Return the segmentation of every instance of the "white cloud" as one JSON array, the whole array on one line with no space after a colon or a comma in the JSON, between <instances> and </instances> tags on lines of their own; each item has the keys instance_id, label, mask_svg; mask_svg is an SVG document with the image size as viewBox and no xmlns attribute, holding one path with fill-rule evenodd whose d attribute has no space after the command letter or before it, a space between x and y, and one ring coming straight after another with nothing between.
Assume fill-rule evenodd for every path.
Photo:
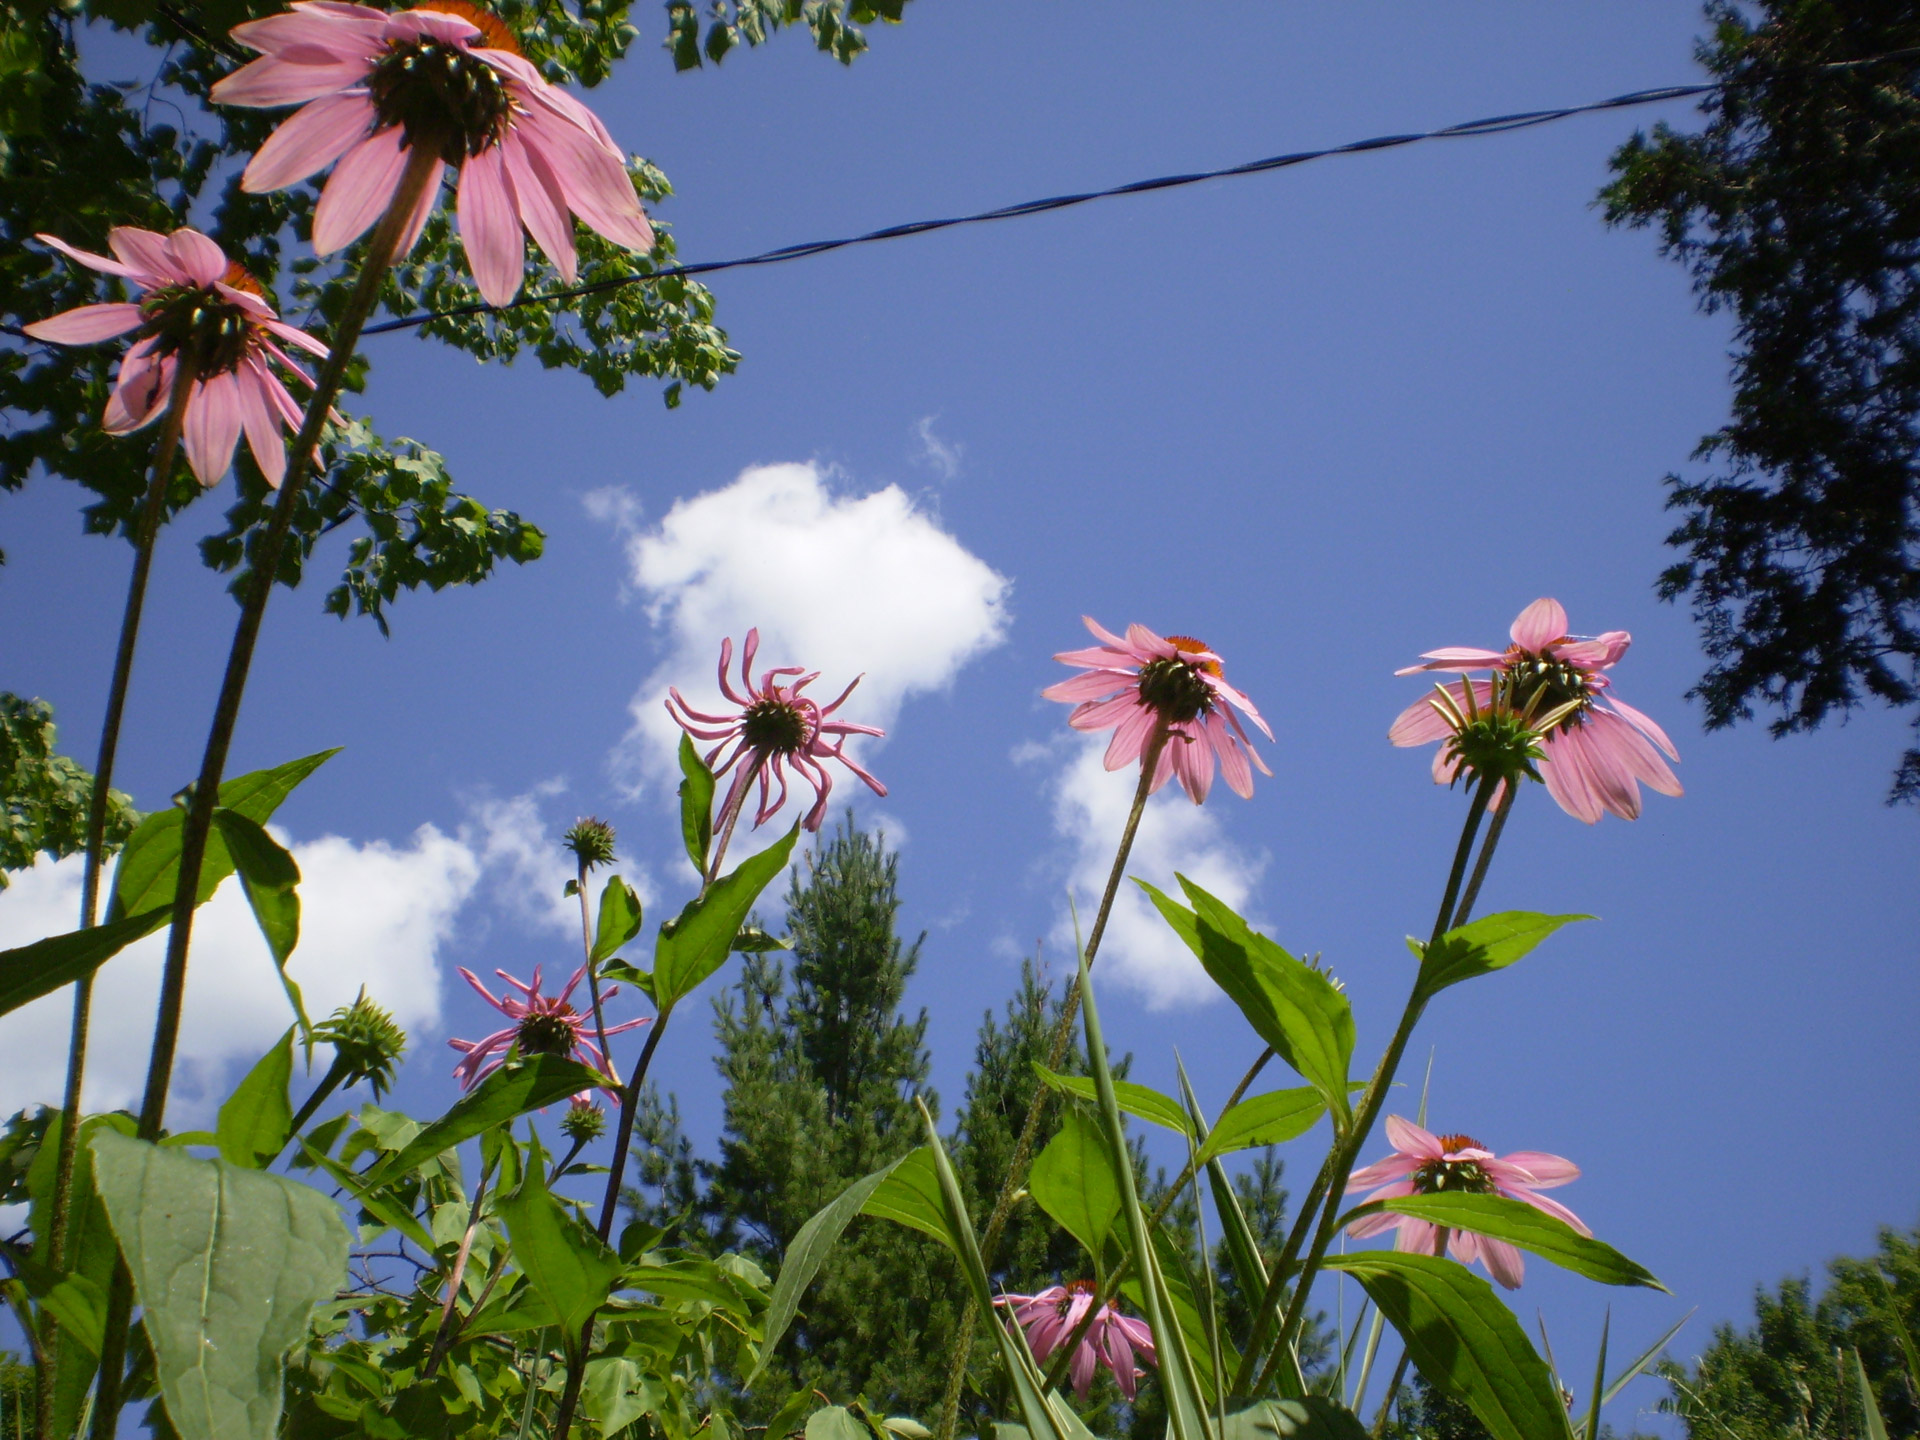
<instances>
[{"instance_id":1,"label":"white cloud","mask_svg":"<svg viewBox=\"0 0 1920 1440\"><path fill-rule=\"evenodd\" d=\"M480 875L480 860L469 846L429 825L419 828L404 847L328 836L290 846L302 870L302 937L289 968L315 1018L351 1001L362 986L408 1030L430 1031L440 1021L440 953ZM268 951L235 881L229 880L198 915L177 1062L175 1120L207 1121L228 1067L253 1061L292 1020ZM92 1110L135 1104L144 1081L165 946L164 932L139 942L108 962L95 985L85 1105ZM36 1102L57 1103L63 1083L72 991L60 991L0 1019L0 1115ZM17 873L0 899L0 949L73 928L82 863L75 857Z\"/></svg>"},{"instance_id":2,"label":"white cloud","mask_svg":"<svg viewBox=\"0 0 1920 1440\"><path fill-rule=\"evenodd\" d=\"M914 434L920 445L919 454L914 458L934 469L943 481L951 481L960 472L965 448L959 443L945 440L934 432L933 425L938 416L924 416L915 423Z\"/></svg>"},{"instance_id":3,"label":"white cloud","mask_svg":"<svg viewBox=\"0 0 1920 1440\"><path fill-rule=\"evenodd\" d=\"M1005 638L1009 582L943 530L895 485L864 495L835 494L822 470L811 463L752 466L723 488L678 501L659 523L629 541L630 579L664 641L663 661L644 679L632 703L634 726L615 757L616 767L637 791L646 781L672 787L678 733L662 707L668 683L677 685L697 709L720 704L714 676L720 640L758 626L762 642L756 668L799 662L823 673L817 687L829 699L857 675L865 676L844 714L861 722L890 728L906 698L946 687L965 663Z\"/></svg>"},{"instance_id":4,"label":"white cloud","mask_svg":"<svg viewBox=\"0 0 1920 1440\"><path fill-rule=\"evenodd\" d=\"M1243 913L1267 860L1249 854L1227 838L1213 810L1193 804L1172 781L1150 801L1141 822L1125 872L1178 894L1176 870ZM1107 735L1078 737L1064 743L1069 758L1054 784L1054 829L1073 846L1068 882L1083 932L1090 926L1106 884L1137 783L1137 767L1109 773L1102 764ZM1097 958L1097 970L1141 995L1152 1010L1207 1003L1221 994L1185 944L1174 933L1135 884L1122 879ZM1053 938L1069 958L1075 952L1072 919L1063 912Z\"/></svg>"},{"instance_id":5,"label":"white cloud","mask_svg":"<svg viewBox=\"0 0 1920 1440\"><path fill-rule=\"evenodd\" d=\"M578 899L565 895L566 883L576 878L577 865L562 845L562 834L579 817L564 811L564 818L548 821L544 802L567 792L566 782L555 778L508 799L483 797L469 801L470 823L461 827L460 838L473 850L485 871L500 882L491 892L493 902L536 929L569 934L577 946L581 923ZM649 906L655 897L648 868L621 858L614 868ZM603 879L597 879L592 889L595 897Z\"/></svg>"},{"instance_id":6,"label":"white cloud","mask_svg":"<svg viewBox=\"0 0 1920 1440\"><path fill-rule=\"evenodd\" d=\"M637 529L644 512L644 505L629 487L621 485L607 485L587 492L581 496L582 507L589 518L608 526L621 536L629 535Z\"/></svg>"}]
</instances>

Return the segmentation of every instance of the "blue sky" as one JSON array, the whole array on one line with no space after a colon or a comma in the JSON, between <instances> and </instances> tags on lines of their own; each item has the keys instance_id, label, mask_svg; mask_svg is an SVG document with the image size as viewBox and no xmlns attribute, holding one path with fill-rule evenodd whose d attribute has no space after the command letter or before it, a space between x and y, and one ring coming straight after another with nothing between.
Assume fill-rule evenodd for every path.
<instances>
[{"instance_id":1,"label":"blue sky","mask_svg":"<svg viewBox=\"0 0 1920 1440\"><path fill-rule=\"evenodd\" d=\"M1099 775L1040 692L1087 614L1206 638L1276 727L1254 800L1163 801L1142 836L1141 873L1209 875L1287 946L1322 953L1350 987L1367 1057L1385 1040L1410 976L1401 936L1428 927L1462 805L1383 734L1421 685L1391 672L1437 644L1496 644L1527 601L1557 595L1579 631L1632 630L1616 688L1675 735L1688 794L1589 830L1533 791L1515 817L1483 906L1595 913L1512 972L1448 992L1414 1042L1434 1056L1432 1120L1503 1149L1550 1149L1585 1167L1566 1202L1675 1293L1612 1295L1534 1264L1517 1308L1544 1311L1563 1362L1579 1372L1609 1300L1621 1348L1700 1308L1674 1349L1695 1354L1716 1319L1745 1316L1751 1289L1916 1220L1914 815L1881 804L1905 728L1883 713L1782 743L1753 727L1706 737L1684 692L1703 666L1691 620L1651 593L1667 553L1660 481L1725 414L1726 324L1696 315L1682 274L1643 235L1605 231L1592 204L1614 145L1684 103L1488 139L1444 142L715 277L720 319L745 357L739 374L670 414L646 388L607 402L576 377L474 363L406 336L370 340L376 422L442 450L466 490L546 526L547 558L473 592L403 598L391 637L320 615L318 590L277 596L236 746L236 769L345 745L281 816L308 869L310 989L368 984L412 1021L418 1054L401 1099L420 1112L451 1099L443 1038L487 1025L451 967L565 968L576 951L554 903L557 833L579 812L607 815L655 907L677 905L691 884L660 775L654 698L667 680L707 688L717 635L762 625L769 656L868 676L857 698L892 734L863 753L892 794L843 793L902 838L906 929L930 932L910 1004L928 1007L937 1083L952 1110L983 1008L999 1005L1038 941L1060 966L1067 889L1086 907L1111 855L1129 782ZM593 101L620 140L663 166L678 190L660 209L689 260L1694 78L1690 4L1243 7L1230 15L1147 6L921 4L845 71L793 38L683 77L645 42ZM52 700L73 753L90 756L124 578L124 553L79 534L76 492L43 480L5 499L7 687ZM163 540L121 775L142 805L158 806L194 766L233 611L190 547L216 523L214 495ZM1216 1106L1259 1045L1150 924L1123 918L1101 963L1108 1030L1147 1081L1171 1087L1175 1047ZM244 915L210 918L181 1117L285 1026ZM659 1066L707 1153L718 1110L702 1009L679 1019ZM45 1096L52 1011L0 1027L0 1102ZM45 866L0 898L6 944L66 922L68 877ZM142 957L125 959L99 1099L138 1073ZM1623 1427L1660 1392L1643 1381L1609 1413Z\"/></svg>"}]
</instances>

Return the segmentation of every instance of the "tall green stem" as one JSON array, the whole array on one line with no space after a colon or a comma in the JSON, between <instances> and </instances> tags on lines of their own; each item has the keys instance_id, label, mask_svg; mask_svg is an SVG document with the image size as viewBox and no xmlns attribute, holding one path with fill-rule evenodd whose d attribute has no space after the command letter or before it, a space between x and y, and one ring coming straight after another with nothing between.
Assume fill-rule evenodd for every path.
<instances>
[{"instance_id":1,"label":"tall green stem","mask_svg":"<svg viewBox=\"0 0 1920 1440\"><path fill-rule=\"evenodd\" d=\"M292 444L277 499L257 549L199 773L182 830L179 869L150 1063L137 1129L138 1137L153 1142L161 1133L177 1044L199 879L226 762L262 620L273 589L297 502L312 474L317 446L342 386L361 333L417 205L438 168L438 153L427 145L412 148L394 196L375 229L357 281L336 326L332 349L320 368L301 427ZM132 1288L122 1265L110 1290L92 1432L94 1440L113 1440L118 1426Z\"/></svg>"},{"instance_id":2,"label":"tall green stem","mask_svg":"<svg viewBox=\"0 0 1920 1440\"><path fill-rule=\"evenodd\" d=\"M594 1024L600 1053L606 1065L611 1068L612 1060L609 1052L599 980L593 952L593 929L589 905L589 862L582 857L578 863L576 890L580 901L583 940L584 966L588 978Z\"/></svg>"},{"instance_id":3,"label":"tall green stem","mask_svg":"<svg viewBox=\"0 0 1920 1440\"><path fill-rule=\"evenodd\" d=\"M197 375L191 351L181 352L152 462L150 480L136 524L134 558L111 679L89 802L79 928L88 930L97 924L100 880L104 867L106 822L120 733L149 580L152 556L183 428L189 391ZM90 973L76 982L49 1234L49 1264L54 1275L65 1274L72 1191L87 1053L93 978ZM36 1390L36 1434L50 1437L53 1406L52 1372L59 1345L57 1325L50 1314L46 1318L46 1377Z\"/></svg>"},{"instance_id":4,"label":"tall green stem","mask_svg":"<svg viewBox=\"0 0 1920 1440\"><path fill-rule=\"evenodd\" d=\"M1417 978L1396 1030L1371 1079L1354 1122L1338 1139L1329 1161L1328 1180L1312 1244L1296 1283L1287 1314L1255 1392L1269 1379L1283 1349L1293 1343L1304 1320L1310 1289L1330 1243L1355 1159L1377 1119L1412 1034L1425 1009L1426 997ZM1456 906L1479 827L1487 808L1495 780L1483 779L1477 785L1428 945L1465 919L1466 906ZM1482 854L1482 870L1490 856Z\"/></svg>"},{"instance_id":5,"label":"tall green stem","mask_svg":"<svg viewBox=\"0 0 1920 1440\"><path fill-rule=\"evenodd\" d=\"M1166 723L1158 724L1144 746L1136 791L1113 864L1084 951L1086 967L1091 971L1148 801L1161 754L1170 738ZM1004 1180L980 1242L981 1257L991 1273L997 1247L1024 1179L1050 1093L1043 1084L1035 1090ZM968 1300L949 1365L937 1440L952 1440L957 1424L959 1406L978 1315L976 1306ZM1058 1071L1068 1050L1081 997L1078 977L1070 988L1049 1051L1048 1067Z\"/></svg>"}]
</instances>

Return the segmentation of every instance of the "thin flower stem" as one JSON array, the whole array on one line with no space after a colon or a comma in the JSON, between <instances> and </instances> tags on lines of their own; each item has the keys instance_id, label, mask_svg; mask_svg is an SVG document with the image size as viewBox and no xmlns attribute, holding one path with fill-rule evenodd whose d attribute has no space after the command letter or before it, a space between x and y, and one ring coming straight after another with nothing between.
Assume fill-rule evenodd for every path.
<instances>
[{"instance_id":1,"label":"thin flower stem","mask_svg":"<svg viewBox=\"0 0 1920 1440\"><path fill-rule=\"evenodd\" d=\"M1136 793L1083 954L1089 971L1094 963L1152 787L1159 759L1170 737L1165 721L1156 726L1144 747ZM981 1256L990 1274L998 1245L1026 1173L1049 1096L1047 1086L1040 1085L1031 1101L1004 1180L980 1242ZM961 1329L950 1363L936 1440L953 1440L976 1320L976 1307L970 1299L963 1314ZM1078 977L1070 988L1052 1039L1047 1068L1058 1070L1068 1050L1080 999Z\"/></svg>"},{"instance_id":2,"label":"thin flower stem","mask_svg":"<svg viewBox=\"0 0 1920 1440\"><path fill-rule=\"evenodd\" d=\"M469 1220L450 1272L441 1313L441 1322L432 1351L421 1377L423 1382L433 1379L455 1335L452 1326L456 1301L477 1230L486 1193L493 1171L491 1165L484 1165L471 1203Z\"/></svg>"},{"instance_id":3,"label":"thin flower stem","mask_svg":"<svg viewBox=\"0 0 1920 1440\"><path fill-rule=\"evenodd\" d=\"M1496 806L1476 865L1455 913L1450 919L1449 929L1465 923L1470 916L1489 868L1491 859L1517 797L1518 786L1510 780Z\"/></svg>"},{"instance_id":4,"label":"thin flower stem","mask_svg":"<svg viewBox=\"0 0 1920 1440\"><path fill-rule=\"evenodd\" d=\"M120 732L149 580L152 556L183 428L189 392L197 371L191 351L181 352L162 427L155 446L150 479L137 522L135 552L104 717L89 803L79 929L91 929L97 924L100 883L105 858L105 831ZM64 1275L74 1172L89 1033L93 977L90 973L76 981L48 1245L52 1274ZM36 1396L37 1434L50 1435L54 1398L51 1384L39 1385ZM50 1314L46 1318L46 1347L50 1358L58 1354L58 1325Z\"/></svg>"},{"instance_id":5,"label":"thin flower stem","mask_svg":"<svg viewBox=\"0 0 1920 1440\"><path fill-rule=\"evenodd\" d=\"M1411 1351L1403 1345L1403 1349L1390 1380L1372 1429L1373 1436L1380 1437L1384 1435L1389 1416L1404 1379L1411 1360ZM1450 1233L1446 1227L1437 1227L1433 1254L1437 1257L1445 1257Z\"/></svg>"},{"instance_id":6,"label":"thin flower stem","mask_svg":"<svg viewBox=\"0 0 1920 1440\"><path fill-rule=\"evenodd\" d=\"M262 620L276 580L296 504L312 473L317 448L366 321L414 211L439 167L438 152L424 146L412 148L393 198L374 231L356 283L338 320L330 353L317 372L314 391L292 446L275 505L251 562L251 572L200 769L182 829L179 868L150 1063L136 1132L150 1143L161 1135L177 1044L198 885L220 787ZM97 1399L92 1428L93 1440L113 1440L118 1425L133 1286L122 1265L109 1292Z\"/></svg>"},{"instance_id":7,"label":"thin flower stem","mask_svg":"<svg viewBox=\"0 0 1920 1440\"><path fill-rule=\"evenodd\" d=\"M1329 1176L1312 1245L1303 1264L1273 1352L1256 1385L1256 1393L1269 1380L1284 1347L1292 1344L1304 1321L1308 1297L1332 1236L1354 1162L1378 1117L1408 1042L1424 1011L1426 997L1417 978L1396 1030L1372 1077L1353 1123L1337 1140L1329 1159ZM1489 802L1494 781L1488 778L1477 785L1429 942L1430 946L1458 921L1455 903L1472 854L1472 845Z\"/></svg>"},{"instance_id":8,"label":"thin flower stem","mask_svg":"<svg viewBox=\"0 0 1920 1440\"><path fill-rule=\"evenodd\" d=\"M718 878L720 869L748 793L762 766L763 757L756 751L748 767L730 788L724 807L720 832L703 876L702 895Z\"/></svg>"},{"instance_id":9,"label":"thin flower stem","mask_svg":"<svg viewBox=\"0 0 1920 1440\"><path fill-rule=\"evenodd\" d=\"M1268 1287L1255 1310L1248 1342L1234 1380L1234 1393L1259 1393L1257 1387L1250 1392L1247 1387L1281 1312L1281 1301L1286 1292L1286 1280L1305 1242L1325 1190L1331 1162L1330 1154L1317 1174L1304 1199L1278 1259L1270 1269Z\"/></svg>"},{"instance_id":10,"label":"thin flower stem","mask_svg":"<svg viewBox=\"0 0 1920 1440\"><path fill-rule=\"evenodd\" d=\"M588 886L590 868L587 859L581 858L578 864L577 890L581 910L584 962L589 985L593 1016L599 1049L604 1063L611 1071L613 1063L608 1044L599 979L594 955L593 927L590 915Z\"/></svg>"},{"instance_id":11,"label":"thin flower stem","mask_svg":"<svg viewBox=\"0 0 1920 1440\"><path fill-rule=\"evenodd\" d=\"M297 1137L320 1107L344 1081L351 1068L350 1063L336 1051L336 1055L328 1070L294 1116L289 1129L289 1139Z\"/></svg>"}]
</instances>

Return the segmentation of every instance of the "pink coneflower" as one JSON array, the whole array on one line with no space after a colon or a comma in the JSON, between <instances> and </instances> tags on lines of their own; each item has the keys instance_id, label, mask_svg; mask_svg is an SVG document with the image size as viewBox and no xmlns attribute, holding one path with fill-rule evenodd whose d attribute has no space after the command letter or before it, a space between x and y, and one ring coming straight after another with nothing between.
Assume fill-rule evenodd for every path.
<instances>
[{"instance_id":1,"label":"pink coneflower","mask_svg":"<svg viewBox=\"0 0 1920 1440\"><path fill-rule=\"evenodd\" d=\"M1445 1192L1497 1194L1520 1200L1566 1223L1585 1237L1592 1231L1566 1207L1535 1192L1560 1186L1580 1177L1579 1167L1561 1157L1529 1150L1498 1157L1468 1135L1437 1136L1397 1115L1386 1118L1387 1137L1397 1153L1351 1174L1347 1192L1378 1185L1366 1201ZM1448 1253L1465 1265L1480 1260L1503 1287L1510 1289L1520 1286L1525 1265L1521 1253L1511 1243L1464 1231L1448 1231ZM1352 1238L1365 1238L1398 1228L1396 1250L1434 1255L1440 1228L1430 1222L1387 1211L1358 1220L1347 1231Z\"/></svg>"},{"instance_id":2,"label":"pink coneflower","mask_svg":"<svg viewBox=\"0 0 1920 1440\"><path fill-rule=\"evenodd\" d=\"M676 688L670 687L666 708L677 724L697 741L717 742L704 758L716 777L734 769L735 776L721 810L725 816L737 815L747 789L757 777L761 793L754 826L762 824L783 806L787 797L787 765L812 788L816 799L804 822L806 830L817 832L825 816L832 780L822 761L837 760L883 798L888 794L886 787L843 752L849 735L883 736L880 728L830 719L859 683L859 676L834 700L823 706L800 693L819 675L798 666L771 668L754 684L750 675L760 641L757 628L748 630L741 652L740 683L737 690L728 674L733 652L730 637L722 640L718 670L720 691L739 710L719 716L694 710Z\"/></svg>"},{"instance_id":3,"label":"pink coneflower","mask_svg":"<svg viewBox=\"0 0 1920 1440\"><path fill-rule=\"evenodd\" d=\"M569 283L577 276L572 217L629 251L646 252L655 241L616 144L591 110L543 78L499 19L465 0L431 0L398 14L331 0L302 0L287 13L237 25L231 36L262 55L215 85L210 95L219 103L258 108L303 107L277 129L248 164L241 187L255 193L284 189L334 164L313 217L313 245L323 255L345 247L372 226L392 203L411 149L423 146L440 156L397 254L411 250L433 208L445 164L459 166L456 221L474 279L488 304L505 305L519 292L525 267L523 226Z\"/></svg>"},{"instance_id":4,"label":"pink coneflower","mask_svg":"<svg viewBox=\"0 0 1920 1440\"><path fill-rule=\"evenodd\" d=\"M1103 1303L1070 1361L1069 1374L1076 1397L1085 1401L1097 1367L1104 1365L1114 1376L1127 1401L1135 1398L1138 1378L1145 1373L1135 1365L1136 1356L1150 1364L1157 1363L1152 1333L1144 1321L1123 1315ZM1074 1281L1064 1286L1056 1284L1035 1295L1002 1295L993 1304L1011 1307L1013 1316L1024 1331L1036 1361L1043 1365L1076 1331L1093 1300L1094 1286L1087 1281Z\"/></svg>"},{"instance_id":5,"label":"pink coneflower","mask_svg":"<svg viewBox=\"0 0 1920 1440\"><path fill-rule=\"evenodd\" d=\"M526 998L495 997L473 973L463 967L458 970L476 992L515 1023L478 1041L448 1040L451 1047L464 1054L453 1074L469 1090L506 1061L511 1053L569 1056L607 1076L612 1086L619 1083L617 1072L592 1037L593 1015L576 1011L569 998L587 973L583 964L557 996L541 995L542 971L537 965L530 985L499 969L495 973ZM605 1027L608 1037L649 1024L648 1016ZM617 984L602 992L602 1005L619 991ZM607 1093L618 1102L618 1092L608 1087Z\"/></svg>"},{"instance_id":6,"label":"pink coneflower","mask_svg":"<svg viewBox=\"0 0 1920 1440\"><path fill-rule=\"evenodd\" d=\"M1627 820L1639 817L1641 806L1639 783L1669 796L1681 796L1683 788L1659 752L1677 761L1677 751L1659 724L1611 695L1606 674L1631 645L1631 635L1621 630L1583 639L1568 635L1566 612L1556 600L1542 597L1524 609L1511 626L1511 644L1504 652L1456 646L1425 653L1423 663L1395 673L1491 671L1517 710L1563 711L1541 739L1540 777L1563 810L1591 825L1609 812ZM1405 709L1388 732L1393 745L1410 746L1446 739L1454 726L1430 698ZM1485 706L1495 693L1494 680L1462 680L1446 687L1456 706ZM1435 780L1450 783L1457 766L1447 746L1435 758Z\"/></svg>"},{"instance_id":7,"label":"pink coneflower","mask_svg":"<svg viewBox=\"0 0 1920 1440\"><path fill-rule=\"evenodd\" d=\"M140 293L136 301L85 305L23 327L34 338L67 345L93 344L135 331L139 336L122 359L101 423L108 434L127 434L151 423L165 413L182 358L193 366L181 436L191 470L204 486L216 485L228 470L241 432L268 483L277 487L287 466L282 429L298 429L304 415L270 362L275 362L311 386L314 381L274 342L283 341L324 357L327 345L281 320L263 298L260 285L210 238L188 227L166 235L129 226L109 231L110 257L82 251L46 233L35 238L91 269L124 279Z\"/></svg>"},{"instance_id":8,"label":"pink coneflower","mask_svg":"<svg viewBox=\"0 0 1920 1440\"><path fill-rule=\"evenodd\" d=\"M1103 762L1110 771L1140 760L1161 731L1165 731L1150 789L1156 793L1175 774L1195 804L1205 801L1214 776L1216 756L1228 786L1244 798L1252 797L1253 769L1272 774L1256 753L1234 710L1242 712L1271 740L1273 734L1248 697L1224 681L1221 659L1201 641L1183 636L1162 637L1137 624L1130 625L1125 639L1111 634L1090 617L1082 616L1086 626L1102 645L1055 655L1056 661L1085 668L1083 673L1042 690L1043 698L1076 704L1068 723L1083 731L1115 730Z\"/></svg>"}]
</instances>

